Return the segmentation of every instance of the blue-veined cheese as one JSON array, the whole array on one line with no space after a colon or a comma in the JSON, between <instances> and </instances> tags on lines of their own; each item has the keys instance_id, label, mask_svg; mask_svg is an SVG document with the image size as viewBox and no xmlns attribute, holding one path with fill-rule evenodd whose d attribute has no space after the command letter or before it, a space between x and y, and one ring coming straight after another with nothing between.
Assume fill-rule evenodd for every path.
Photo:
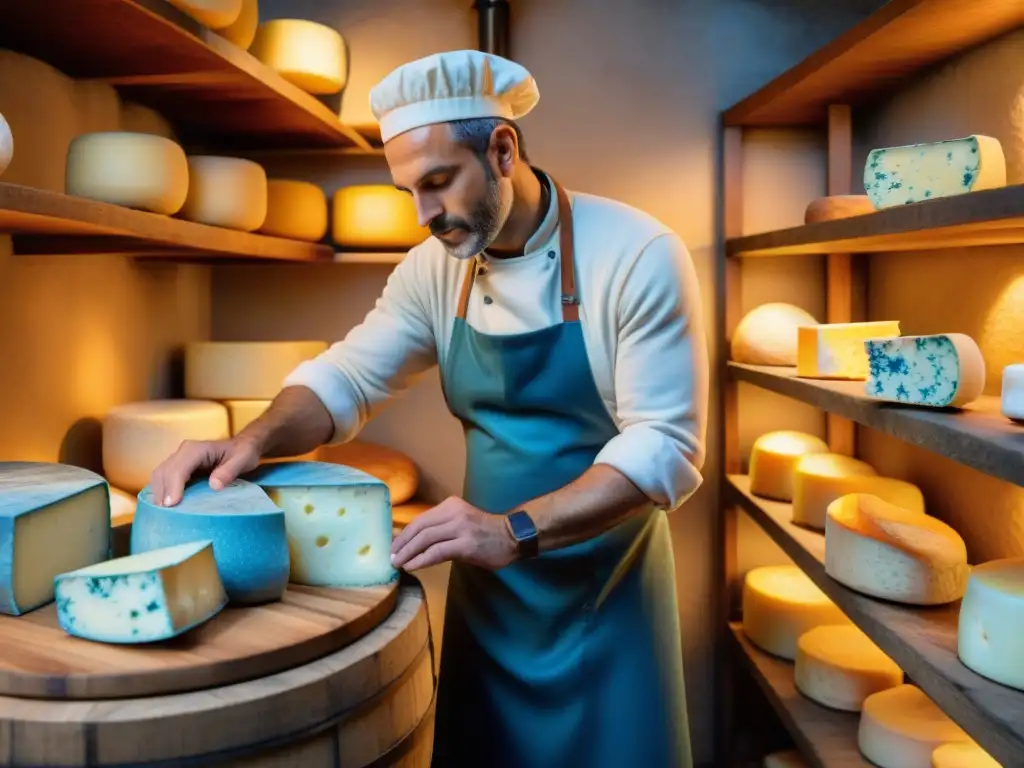
<instances>
[{"instance_id":1,"label":"blue-veined cheese","mask_svg":"<svg viewBox=\"0 0 1024 768\"><path fill-rule=\"evenodd\" d=\"M390 547L392 539L391 501L387 484L375 477L351 467L331 463L297 461L264 465L243 477L263 488L278 507L284 508L291 560L291 581L298 584L335 587L362 587L391 582L398 575L390 560Z\"/></svg>"},{"instance_id":2,"label":"blue-veined cheese","mask_svg":"<svg viewBox=\"0 0 1024 768\"><path fill-rule=\"evenodd\" d=\"M997 559L972 568L960 607L958 623L958 655L963 664L981 675L1011 688L1024 690L1024 656L1021 652L1021 642L1024 630L1024 557Z\"/></svg>"},{"instance_id":3,"label":"blue-veined cheese","mask_svg":"<svg viewBox=\"0 0 1024 768\"><path fill-rule=\"evenodd\" d=\"M980 135L972 135L964 138L871 150L867 158L863 178L865 190L874 206L879 209L1006 186L1006 164L1001 145L997 139Z\"/></svg>"},{"instance_id":4,"label":"blue-veined cheese","mask_svg":"<svg viewBox=\"0 0 1024 768\"><path fill-rule=\"evenodd\" d=\"M111 530L108 487L102 476L78 467L54 463L30 462L1 462L0 467L0 614L19 615L51 602L54 597L54 577L63 572L100 562L109 557Z\"/></svg>"},{"instance_id":5,"label":"blue-veined cheese","mask_svg":"<svg viewBox=\"0 0 1024 768\"><path fill-rule=\"evenodd\" d=\"M59 624L69 635L109 643L147 643L173 638L209 620L227 604L228 598L218 573L211 541L193 542L113 559L59 575L55 579L55 595Z\"/></svg>"},{"instance_id":6,"label":"blue-veined cheese","mask_svg":"<svg viewBox=\"0 0 1024 768\"><path fill-rule=\"evenodd\" d=\"M802 326L798 328L797 354L797 377L862 380L868 377L868 357L864 347L864 341L870 339L898 337L900 332L898 321L873 321L866 322L824 324L813 326Z\"/></svg>"},{"instance_id":7,"label":"blue-veined cheese","mask_svg":"<svg viewBox=\"0 0 1024 768\"><path fill-rule=\"evenodd\" d=\"M284 513L259 487L243 480L236 480L220 491L211 490L206 477L188 483L181 501L173 507L156 506L149 485L140 492L131 534L131 553L135 554L194 541L211 540L219 574L231 602L238 604L255 604L280 599L287 585L290 565Z\"/></svg>"},{"instance_id":8,"label":"blue-veined cheese","mask_svg":"<svg viewBox=\"0 0 1024 768\"><path fill-rule=\"evenodd\" d=\"M977 399L983 392L986 374L985 363L977 343L967 335L956 333L934 335L908 336L891 339L869 340L864 342L869 364L869 377L865 384L865 394L873 399L933 407L960 407Z\"/></svg>"}]
</instances>

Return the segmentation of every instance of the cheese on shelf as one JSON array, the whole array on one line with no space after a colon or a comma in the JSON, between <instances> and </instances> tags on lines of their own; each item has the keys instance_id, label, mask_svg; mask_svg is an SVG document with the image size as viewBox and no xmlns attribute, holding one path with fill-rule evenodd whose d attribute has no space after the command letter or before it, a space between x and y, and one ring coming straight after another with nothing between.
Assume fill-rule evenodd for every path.
<instances>
[{"instance_id":1,"label":"cheese on shelf","mask_svg":"<svg viewBox=\"0 0 1024 768\"><path fill-rule=\"evenodd\" d=\"M0 174L1 176L10 164L13 158L14 148L13 136L9 125L3 115L0 113Z\"/></svg>"},{"instance_id":2,"label":"cheese on shelf","mask_svg":"<svg viewBox=\"0 0 1024 768\"><path fill-rule=\"evenodd\" d=\"M177 213L182 208L190 189L189 167L184 151L177 143L161 136L123 131L107 131L80 135L71 142L67 155L65 187L67 194L166 215Z\"/></svg>"},{"instance_id":3,"label":"cheese on shelf","mask_svg":"<svg viewBox=\"0 0 1024 768\"><path fill-rule=\"evenodd\" d=\"M228 409L231 435L235 436L267 410L271 404L272 400L227 400L222 403Z\"/></svg>"},{"instance_id":4,"label":"cheese on shelf","mask_svg":"<svg viewBox=\"0 0 1024 768\"><path fill-rule=\"evenodd\" d=\"M319 95L333 94L342 90L347 83L348 72L346 43L337 31L325 25L303 19L276 19L259 24L248 52L287 80L308 93Z\"/></svg>"},{"instance_id":5,"label":"cheese on shelf","mask_svg":"<svg viewBox=\"0 0 1024 768\"><path fill-rule=\"evenodd\" d=\"M832 500L852 491L854 481L866 477L877 477L877 471L866 462L844 455L829 453L813 453L798 458L793 470L793 503L792 518L793 522L819 529L824 527L825 510Z\"/></svg>"},{"instance_id":6,"label":"cheese on shelf","mask_svg":"<svg viewBox=\"0 0 1024 768\"><path fill-rule=\"evenodd\" d=\"M148 484L153 470L178 449L183 440L218 440L230 437L227 410L219 403L200 400L179 400L167 399L123 404L110 409L102 421L102 457L104 473L111 484L130 492L137 493Z\"/></svg>"},{"instance_id":7,"label":"cheese on shelf","mask_svg":"<svg viewBox=\"0 0 1024 768\"><path fill-rule=\"evenodd\" d=\"M863 343L869 339L898 337L900 332L898 321L874 321L870 322L825 324L798 328L798 348L797 377L812 378L862 380L869 376L868 357Z\"/></svg>"},{"instance_id":8,"label":"cheese on shelf","mask_svg":"<svg viewBox=\"0 0 1024 768\"><path fill-rule=\"evenodd\" d=\"M745 576L742 595L742 623L744 632L753 643L763 650L776 656L790 660L796 658L798 638L807 631L817 626L849 623L849 618L796 565L761 566L751 570Z\"/></svg>"},{"instance_id":9,"label":"cheese on shelf","mask_svg":"<svg viewBox=\"0 0 1024 768\"><path fill-rule=\"evenodd\" d=\"M36 462L0 462L0 613L18 616L54 600L54 577L63 572L100 562L109 557L111 529L108 490L103 477L84 469L64 464Z\"/></svg>"},{"instance_id":10,"label":"cheese on shelf","mask_svg":"<svg viewBox=\"0 0 1024 768\"><path fill-rule=\"evenodd\" d=\"M930 768L1001 768L1000 764L990 756L987 752L974 742L952 742L936 748L931 757Z\"/></svg>"},{"instance_id":11,"label":"cheese on shelf","mask_svg":"<svg viewBox=\"0 0 1024 768\"><path fill-rule=\"evenodd\" d=\"M773 753L766 756L763 761L763 768L811 768L798 750L794 749L790 749Z\"/></svg>"},{"instance_id":12,"label":"cheese on shelf","mask_svg":"<svg viewBox=\"0 0 1024 768\"><path fill-rule=\"evenodd\" d=\"M924 693L914 685L904 684L870 695L864 702L858 730L858 746L863 755L881 768L907 768L913 766L929 767L933 750L945 743L970 740L966 733L952 720Z\"/></svg>"},{"instance_id":13,"label":"cheese on shelf","mask_svg":"<svg viewBox=\"0 0 1024 768\"><path fill-rule=\"evenodd\" d=\"M383 249L410 249L430 236L429 228L419 225L417 210L411 196L387 185L354 185L337 188L332 198L332 240L338 247L356 249L378 248Z\"/></svg>"},{"instance_id":14,"label":"cheese on shelf","mask_svg":"<svg viewBox=\"0 0 1024 768\"><path fill-rule=\"evenodd\" d=\"M280 341L246 342L211 341L187 343L185 347L184 365L185 391L186 397L213 400L271 400L280 392L284 379L302 362L313 358L327 350L328 344L322 341Z\"/></svg>"},{"instance_id":15,"label":"cheese on shelf","mask_svg":"<svg viewBox=\"0 0 1024 768\"><path fill-rule=\"evenodd\" d=\"M924 514L925 510L924 496L917 486L904 480L869 475L863 476L859 475L831 478L800 472L798 483L799 490L795 494L793 521L820 531L825 531L828 507L836 500L844 495L858 493L872 495L911 511Z\"/></svg>"},{"instance_id":16,"label":"cheese on shelf","mask_svg":"<svg viewBox=\"0 0 1024 768\"><path fill-rule=\"evenodd\" d=\"M240 12L236 20L232 23L216 30L218 34L243 49L248 49L254 40L259 20L258 0L242 0Z\"/></svg>"},{"instance_id":17,"label":"cheese on shelf","mask_svg":"<svg viewBox=\"0 0 1024 768\"><path fill-rule=\"evenodd\" d=\"M149 107L132 102L125 102L121 104L120 123L120 130L128 132L160 136L176 142L176 135L173 128L167 119L157 111Z\"/></svg>"},{"instance_id":18,"label":"cheese on shelf","mask_svg":"<svg viewBox=\"0 0 1024 768\"><path fill-rule=\"evenodd\" d=\"M355 439L343 444L321 446L317 454L321 461L344 465L362 471L383 481L388 487L392 505L400 505L410 500L418 489L420 475L417 465L404 453L388 447L367 441Z\"/></svg>"},{"instance_id":19,"label":"cheese on shelf","mask_svg":"<svg viewBox=\"0 0 1024 768\"><path fill-rule=\"evenodd\" d=\"M919 509L907 509L868 493L855 493L841 497L829 506L825 534L825 568L828 575L848 587L862 593L894 602L916 605L947 604L963 596L970 571L965 543L960 535L945 523Z\"/></svg>"},{"instance_id":20,"label":"cheese on shelf","mask_svg":"<svg viewBox=\"0 0 1024 768\"><path fill-rule=\"evenodd\" d=\"M122 103L117 91L109 84L96 80L78 80L74 82L73 95L77 127L75 135L104 132L114 132L123 130L121 123Z\"/></svg>"},{"instance_id":21,"label":"cheese on shelf","mask_svg":"<svg viewBox=\"0 0 1024 768\"><path fill-rule=\"evenodd\" d=\"M148 486L141 492L131 533L131 553L136 554L200 540L211 540L218 572L230 601L237 604L258 604L280 599L287 585L290 563L284 512L257 485L238 479L219 491L211 490L206 477L189 482L181 501L173 507L157 506Z\"/></svg>"},{"instance_id":22,"label":"cheese on shelf","mask_svg":"<svg viewBox=\"0 0 1024 768\"><path fill-rule=\"evenodd\" d=\"M791 502L793 497L793 477L797 461L807 454L829 454L829 447L821 438L797 431L781 430L764 434L757 438L752 447L749 464L750 492L756 496L783 501Z\"/></svg>"},{"instance_id":23,"label":"cheese on shelf","mask_svg":"<svg viewBox=\"0 0 1024 768\"><path fill-rule=\"evenodd\" d=\"M242 0L167 0L173 5L200 23L212 29L217 29L229 26L237 20L242 10Z\"/></svg>"},{"instance_id":24,"label":"cheese on shelf","mask_svg":"<svg viewBox=\"0 0 1024 768\"><path fill-rule=\"evenodd\" d=\"M238 158L208 155L190 155L187 159L189 178L188 194L178 216L184 219L209 225L249 232L257 230L266 218L268 197L266 173L261 165L250 160Z\"/></svg>"},{"instance_id":25,"label":"cheese on shelf","mask_svg":"<svg viewBox=\"0 0 1024 768\"><path fill-rule=\"evenodd\" d=\"M799 637L794 671L796 688L806 697L826 707L847 711L860 711L866 696L904 683L903 673L899 666L880 649L866 634L853 624L818 626Z\"/></svg>"},{"instance_id":26,"label":"cheese on shelf","mask_svg":"<svg viewBox=\"0 0 1024 768\"><path fill-rule=\"evenodd\" d=\"M228 600L217 570L211 541L198 541L117 558L58 575L54 583L58 622L69 635L106 643L149 643L173 638L207 621L220 612Z\"/></svg>"},{"instance_id":27,"label":"cheese on shelf","mask_svg":"<svg viewBox=\"0 0 1024 768\"><path fill-rule=\"evenodd\" d=\"M1020 651L1024 628L1024 557L994 560L977 565L972 569L960 607L958 625L958 655L963 664L981 675L1011 688L1024 690L1024 654Z\"/></svg>"},{"instance_id":28,"label":"cheese on shelf","mask_svg":"<svg viewBox=\"0 0 1024 768\"><path fill-rule=\"evenodd\" d=\"M815 199L808 205L805 211L805 225L818 222L872 213L876 210L871 202L869 197L865 195L834 195Z\"/></svg>"},{"instance_id":29,"label":"cheese on shelf","mask_svg":"<svg viewBox=\"0 0 1024 768\"><path fill-rule=\"evenodd\" d=\"M113 486L109 487L110 503L110 515L112 527L132 522L136 508L137 502L137 497Z\"/></svg>"},{"instance_id":30,"label":"cheese on shelf","mask_svg":"<svg viewBox=\"0 0 1024 768\"><path fill-rule=\"evenodd\" d=\"M869 360L869 378L865 385L865 394L873 399L933 407L961 407L980 397L984 387L986 372L984 360L976 342L965 334L952 333L926 336L907 336L888 340L866 341L865 346Z\"/></svg>"},{"instance_id":31,"label":"cheese on shelf","mask_svg":"<svg viewBox=\"0 0 1024 768\"><path fill-rule=\"evenodd\" d=\"M1003 371L1001 386L1001 412L1006 418L1019 423L1024 423L1024 364L1012 364L1005 367Z\"/></svg>"},{"instance_id":32,"label":"cheese on shelf","mask_svg":"<svg viewBox=\"0 0 1024 768\"><path fill-rule=\"evenodd\" d=\"M799 327L817 325L817 320L806 311L793 305L782 303L766 303L755 308L745 315L735 329L731 341L731 358L734 362L755 365L780 366L793 366L797 364L797 340Z\"/></svg>"},{"instance_id":33,"label":"cheese on shelf","mask_svg":"<svg viewBox=\"0 0 1024 768\"><path fill-rule=\"evenodd\" d=\"M268 196L266 216L259 230L262 234L305 241L319 241L326 235L328 224L328 213L326 196L320 187L309 182L283 179L270 179L268 183Z\"/></svg>"},{"instance_id":34,"label":"cheese on shelf","mask_svg":"<svg viewBox=\"0 0 1024 768\"><path fill-rule=\"evenodd\" d=\"M972 135L963 138L895 147L874 149L868 155L865 165L863 178L865 190L875 207L879 209L1006 186L1006 163L1000 142L995 138L979 135Z\"/></svg>"}]
</instances>

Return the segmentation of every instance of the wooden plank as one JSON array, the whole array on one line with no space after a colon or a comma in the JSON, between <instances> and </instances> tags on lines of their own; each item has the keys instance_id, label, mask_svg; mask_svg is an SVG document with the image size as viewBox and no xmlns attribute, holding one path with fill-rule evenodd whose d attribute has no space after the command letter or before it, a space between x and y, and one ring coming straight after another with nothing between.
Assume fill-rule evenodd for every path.
<instances>
[{"instance_id":1,"label":"wooden plank","mask_svg":"<svg viewBox=\"0 0 1024 768\"><path fill-rule=\"evenodd\" d=\"M856 106L868 103L929 67L1024 24L1024 4L1017 2L979 2L975 0L891 0L848 31L725 112L726 125L761 126L805 126L826 124L828 104L840 102Z\"/></svg>"}]
</instances>

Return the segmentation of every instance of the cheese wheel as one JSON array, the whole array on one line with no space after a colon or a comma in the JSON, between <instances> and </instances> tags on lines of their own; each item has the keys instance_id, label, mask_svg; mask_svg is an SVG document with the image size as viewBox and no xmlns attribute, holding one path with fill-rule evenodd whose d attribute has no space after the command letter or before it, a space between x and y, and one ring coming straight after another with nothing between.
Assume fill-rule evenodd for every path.
<instances>
[{"instance_id":1,"label":"cheese wheel","mask_svg":"<svg viewBox=\"0 0 1024 768\"><path fill-rule=\"evenodd\" d=\"M776 752L765 756L763 763L763 768L809 768L809 764L798 750L792 749Z\"/></svg>"},{"instance_id":2,"label":"cheese wheel","mask_svg":"<svg viewBox=\"0 0 1024 768\"><path fill-rule=\"evenodd\" d=\"M815 199L808 205L805 211L805 223L807 224L872 213L876 210L867 195L834 195Z\"/></svg>"},{"instance_id":3,"label":"cheese wheel","mask_svg":"<svg viewBox=\"0 0 1024 768\"><path fill-rule=\"evenodd\" d=\"M347 443L338 445L323 445L318 451L318 460L344 465L358 469L385 482L390 490L391 504L402 504L412 498L417 491L420 477L418 467L407 455L388 447L363 440L352 440Z\"/></svg>"},{"instance_id":4,"label":"cheese wheel","mask_svg":"<svg viewBox=\"0 0 1024 768\"><path fill-rule=\"evenodd\" d=\"M222 402L228 411L231 435L235 436L267 410L273 400L266 399L264 400L226 400Z\"/></svg>"},{"instance_id":5,"label":"cheese wheel","mask_svg":"<svg viewBox=\"0 0 1024 768\"><path fill-rule=\"evenodd\" d=\"M173 5L200 23L212 29L217 29L229 26L237 20L242 10L242 0L167 0Z\"/></svg>"},{"instance_id":6,"label":"cheese wheel","mask_svg":"<svg viewBox=\"0 0 1024 768\"><path fill-rule=\"evenodd\" d=\"M842 497L829 505L826 526L825 568L828 575L850 588L863 593L895 602L916 605L946 604L963 597L970 572L965 543L958 533L945 523L919 509L907 509L870 494L854 493Z\"/></svg>"},{"instance_id":7,"label":"cheese wheel","mask_svg":"<svg viewBox=\"0 0 1024 768\"><path fill-rule=\"evenodd\" d=\"M263 234L291 239L311 241L319 241L326 235L328 224L328 210L326 196L320 187L309 182L283 179L273 179L268 181L267 188L268 195L266 216L259 230Z\"/></svg>"},{"instance_id":8,"label":"cheese wheel","mask_svg":"<svg viewBox=\"0 0 1024 768\"><path fill-rule=\"evenodd\" d=\"M937 747L948 742L969 741L967 734L952 720L924 693L914 685L904 684L870 695L864 702L858 729L858 746L863 755L869 760L882 768L929 768L932 754Z\"/></svg>"},{"instance_id":9,"label":"cheese wheel","mask_svg":"<svg viewBox=\"0 0 1024 768\"><path fill-rule=\"evenodd\" d=\"M1011 688L1024 690L1024 655L1021 651L1021 633L1024 629L1024 557L994 560L975 566L970 574L960 607L958 623L958 655L962 662L977 673Z\"/></svg>"},{"instance_id":10,"label":"cheese wheel","mask_svg":"<svg viewBox=\"0 0 1024 768\"><path fill-rule=\"evenodd\" d=\"M420 515L437 505L428 503L415 501L396 505L392 507L392 524L394 528L399 530L405 527Z\"/></svg>"},{"instance_id":11,"label":"cheese wheel","mask_svg":"<svg viewBox=\"0 0 1024 768\"><path fill-rule=\"evenodd\" d=\"M130 102L124 102L121 107L120 120L120 127L122 131L160 136L175 141L176 135L172 126L165 117L155 110L146 106Z\"/></svg>"},{"instance_id":12,"label":"cheese wheel","mask_svg":"<svg viewBox=\"0 0 1024 768\"><path fill-rule=\"evenodd\" d=\"M793 522L821 530L824 526L824 518L827 505L836 498L853 490L852 482L854 478L877 477L877 471L866 462L844 455L829 453L814 453L798 458L793 471Z\"/></svg>"},{"instance_id":13,"label":"cheese wheel","mask_svg":"<svg viewBox=\"0 0 1024 768\"><path fill-rule=\"evenodd\" d=\"M733 334L731 342L731 359L738 363L773 366L796 366L798 356L797 351L798 327L819 324L813 316L801 308L786 303L765 303L747 313L741 320Z\"/></svg>"},{"instance_id":14,"label":"cheese wheel","mask_svg":"<svg viewBox=\"0 0 1024 768\"><path fill-rule=\"evenodd\" d=\"M0 174L1 176L13 159L14 147L13 136L9 125L3 115L0 113Z\"/></svg>"},{"instance_id":15,"label":"cheese wheel","mask_svg":"<svg viewBox=\"0 0 1024 768\"><path fill-rule=\"evenodd\" d=\"M1005 367L1003 371L1001 386L1001 412L1006 418L1019 423L1024 423L1024 364L1012 364ZM0 136L0 167L2 167L2 136Z\"/></svg>"},{"instance_id":16,"label":"cheese wheel","mask_svg":"<svg viewBox=\"0 0 1024 768\"><path fill-rule=\"evenodd\" d=\"M182 218L199 223L244 231L254 231L261 226L266 216L268 197L266 174L262 166L255 162L239 158L204 155L193 155L188 157L189 184L188 193L180 214Z\"/></svg>"},{"instance_id":17,"label":"cheese wheel","mask_svg":"<svg viewBox=\"0 0 1024 768\"><path fill-rule=\"evenodd\" d=\"M303 19L276 19L259 24L249 50L252 55L290 82L308 93L322 95L338 93L346 86L348 74L347 47L341 35L335 30L322 24Z\"/></svg>"},{"instance_id":18,"label":"cheese wheel","mask_svg":"<svg viewBox=\"0 0 1024 768\"><path fill-rule=\"evenodd\" d=\"M183 440L218 440L228 438L230 434L226 408L219 403L190 400L155 400L124 404L114 407L104 416L102 426L102 458L105 475L111 484L127 491L136 493L146 486L154 469L175 452Z\"/></svg>"},{"instance_id":19,"label":"cheese wheel","mask_svg":"<svg viewBox=\"0 0 1024 768\"><path fill-rule=\"evenodd\" d=\"M131 522L134 517L137 504L137 496L126 492L110 485L109 489L110 495L110 508L111 524L114 526L123 525Z\"/></svg>"},{"instance_id":20,"label":"cheese wheel","mask_svg":"<svg viewBox=\"0 0 1024 768\"><path fill-rule=\"evenodd\" d=\"M754 495L782 501L791 502L793 493L793 477L796 464L803 455L829 453L829 447L821 438L797 431L781 430L767 433L756 439L752 447L749 466L750 490Z\"/></svg>"},{"instance_id":21,"label":"cheese wheel","mask_svg":"<svg viewBox=\"0 0 1024 768\"><path fill-rule=\"evenodd\" d=\"M794 671L796 688L806 697L829 708L847 711L860 711L867 696L903 683L903 673L900 667L873 642L866 634L853 624L818 626L799 637Z\"/></svg>"},{"instance_id":22,"label":"cheese wheel","mask_svg":"<svg viewBox=\"0 0 1024 768\"><path fill-rule=\"evenodd\" d=\"M825 324L798 328L798 350L797 377L849 380L865 380L869 372L868 358L864 345L865 339L895 337L899 335L900 329L898 321L875 321L871 322Z\"/></svg>"},{"instance_id":23,"label":"cheese wheel","mask_svg":"<svg viewBox=\"0 0 1024 768\"><path fill-rule=\"evenodd\" d=\"M322 341L204 342L186 343L184 356L185 392L187 398L214 400L272 400L281 390L283 381L300 363L313 358L327 350L328 344Z\"/></svg>"},{"instance_id":24,"label":"cheese wheel","mask_svg":"<svg viewBox=\"0 0 1024 768\"><path fill-rule=\"evenodd\" d=\"M73 95L77 125L77 135L90 133L113 132L124 130L121 124L122 105L121 100L116 90L108 84L97 80L83 80L74 82Z\"/></svg>"},{"instance_id":25,"label":"cheese wheel","mask_svg":"<svg viewBox=\"0 0 1024 768\"><path fill-rule=\"evenodd\" d=\"M363 248L406 249L414 247L430 235L429 229L419 224L417 210L411 196L387 185L355 185L338 188L332 197L332 239L338 247L357 249Z\"/></svg>"},{"instance_id":26,"label":"cheese wheel","mask_svg":"<svg viewBox=\"0 0 1024 768\"><path fill-rule=\"evenodd\" d=\"M66 185L67 194L167 215L180 211L190 189L189 166L185 153L179 145L163 137L139 133L115 131L85 134L73 139L68 151L66 170Z\"/></svg>"},{"instance_id":27,"label":"cheese wheel","mask_svg":"<svg viewBox=\"0 0 1024 768\"><path fill-rule=\"evenodd\" d=\"M222 28L217 29L218 34L243 49L248 49L254 40L259 21L258 0L242 0L241 9L237 19L232 23Z\"/></svg>"},{"instance_id":28,"label":"cheese wheel","mask_svg":"<svg viewBox=\"0 0 1024 768\"><path fill-rule=\"evenodd\" d=\"M744 632L754 645L774 655L791 660L796 658L798 638L805 632L820 625L849 623L849 619L798 567L790 565L756 567L748 572L744 580L742 599L742 622Z\"/></svg>"},{"instance_id":29,"label":"cheese wheel","mask_svg":"<svg viewBox=\"0 0 1024 768\"><path fill-rule=\"evenodd\" d=\"M936 748L931 757L930 768L1001 768L1000 764L990 756L987 752L974 742L952 742Z\"/></svg>"},{"instance_id":30,"label":"cheese wheel","mask_svg":"<svg viewBox=\"0 0 1024 768\"><path fill-rule=\"evenodd\" d=\"M936 408L961 407L979 398L984 390L986 374L985 362L977 343L965 334L952 333L923 336L906 336L890 339L864 341L869 360L869 377L865 384L865 394L872 399Z\"/></svg>"}]
</instances>

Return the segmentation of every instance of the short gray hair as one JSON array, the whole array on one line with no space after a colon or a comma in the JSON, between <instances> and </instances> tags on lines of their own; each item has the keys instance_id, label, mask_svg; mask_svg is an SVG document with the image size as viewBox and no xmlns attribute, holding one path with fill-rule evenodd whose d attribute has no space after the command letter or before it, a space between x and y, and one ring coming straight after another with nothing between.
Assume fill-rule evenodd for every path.
<instances>
[{"instance_id":1,"label":"short gray hair","mask_svg":"<svg viewBox=\"0 0 1024 768\"><path fill-rule=\"evenodd\" d=\"M518 142L520 159L529 162L527 155L521 130L517 123L511 120L487 117L488 118L472 118L449 122L452 137L455 142L469 149L479 157L483 157L488 147L491 135L496 128L503 124L511 126L515 132Z\"/></svg>"}]
</instances>

